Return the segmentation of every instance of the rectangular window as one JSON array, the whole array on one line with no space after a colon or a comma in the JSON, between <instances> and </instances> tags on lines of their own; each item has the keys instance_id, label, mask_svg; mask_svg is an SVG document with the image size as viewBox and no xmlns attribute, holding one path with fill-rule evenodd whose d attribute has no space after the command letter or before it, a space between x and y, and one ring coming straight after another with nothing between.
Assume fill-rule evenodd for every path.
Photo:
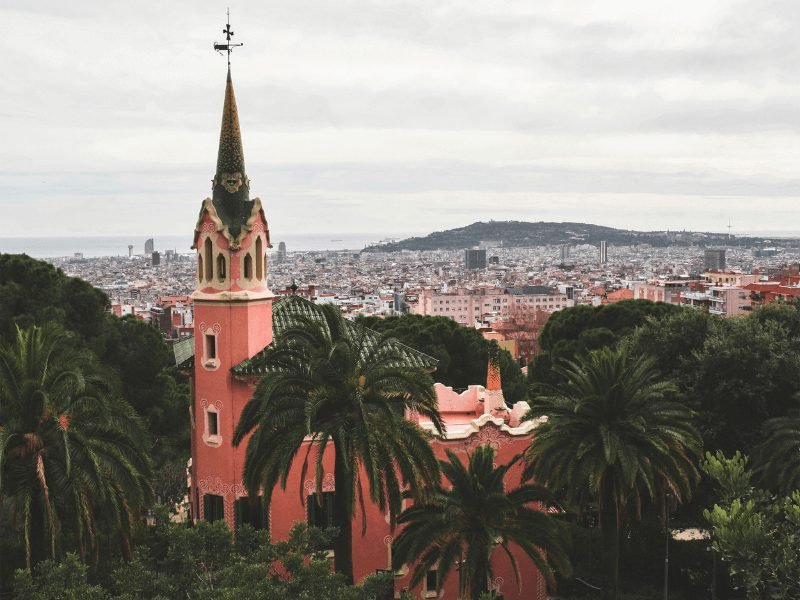
<instances>
[{"instance_id":1,"label":"rectangular window","mask_svg":"<svg viewBox=\"0 0 800 600\"><path fill-rule=\"evenodd\" d=\"M218 413L214 411L207 411L208 425L208 435L213 436L219 435Z\"/></svg>"},{"instance_id":2,"label":"rectangular window","mask_svg":"<svg viewBox=\"0 0 800 600\"><path fill-rule=\"evenodd\" d=\"M319 528L323 528L334 527L338 525L334 518L334 496L335 492L322 492L321 497L316 492L307 496L307 509L308 525Z\"/></svg>"},{"instance_id":3,"label":"rectangular window","mask_svg":"<svg viewBox=\"0 0 800 600\"><path fill-rule=\"evenodd\" d=\"M206 359L217 359L216 340L216 336L212 334L205 334L206 350Z\"/></svg>"},{"instance_id":4,"label":"rectangular window","mask_svg":"<svg viewBox=\"0 0 800 600\"><path fill-rule=\"evenodd\" d=\"M438 569L432 569L427 572L425 582L425 592L436 592L438 588Z\"/></svg>"},{"instance_id":5,"label":"rectangular window","mask_svg":"<svg viewBox=\"0 0 800 600\"><path fill-rule=\"evenodd\" d=\"M204 508L204 520L211 522L224 519L224 500L222 496L210 494L206 494L203 496Z\"/></svg>"},{"instance_id":6,"label":"rectangular window","mask_svg":"<svg viewBox=\"0 0 800 600\"><path fill-rule=\"evenodd\" d=\"M258 530L269 529L269 518L266 512L262 495L255 498L245 497L238 498L234 505L234 515L235 527L238 528L243 525L248 525Z\"/></svg>"}]
</instances>

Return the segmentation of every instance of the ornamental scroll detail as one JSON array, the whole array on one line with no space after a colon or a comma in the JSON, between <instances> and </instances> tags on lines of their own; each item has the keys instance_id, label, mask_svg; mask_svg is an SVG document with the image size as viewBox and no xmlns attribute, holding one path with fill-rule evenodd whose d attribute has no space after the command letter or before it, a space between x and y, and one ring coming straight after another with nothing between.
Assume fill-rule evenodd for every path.
<instances>
[{"instance_id":1,"label":"ornamental scroll detail","mask_svg":"<svg viewBox=\"0 0 800 600\"><path fill-rule=\"evenodd\" d=\"M223 408L223 403L219 400L214 400L209 402L209 401L205 399L201 399L201 407L206 410L209 406L213 406L217 411L221 411Z\"/></svg>"},{"instance_id":2,"label":"ornamental scroll detail","mask_svg":"<svg viewBox=\"0 0 800 600\"><path fill-rule=\"evenodd\" d=\"M222 496L227 498L231 492L231 486L221 480L221 478L214 476L210 476L210 477L199 480L198 487L204 492Z\"/></svg>"},{"instance_id":3,"label":"ornamental scroll detail","mask_svg":"<svg viewBox=\"0 0 800 600\"><path fill-rule=\"evenodd\" d=\"M322 492L335 492L335 479L333 473L328 473L323 476L322 483ZM313 479L307 479L304 483L304 487L308 495L316 493L317 482Z\"/></svg>"},{"instance_id":4,"label":"ornamental scroll detail","mask_svg":"<svg viewBox=\"0 0 800 600\"><path fill-rule=\"evenodd\" d=\"M204 322L199 323L199 329L202 335L209 331L216 335L220 333L221 327L219 323L207 324Z\"/></svg>"}]
</instances>

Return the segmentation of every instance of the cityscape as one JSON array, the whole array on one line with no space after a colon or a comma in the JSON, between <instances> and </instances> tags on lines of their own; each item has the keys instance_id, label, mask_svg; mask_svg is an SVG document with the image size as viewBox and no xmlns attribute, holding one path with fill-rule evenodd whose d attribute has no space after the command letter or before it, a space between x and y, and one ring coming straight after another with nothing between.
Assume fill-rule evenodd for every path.
<instances>
[{"instance_id":1,"label":"cityscape","mask_svg":"<svg viewBox=\"0 0 800 600\"><path fill-rule=\"evenodd\" d=\"M0 247L0 600L324 599L339 600L788 600L800 598L800 217L796 195L795 59L798 12L784 3L676 3L661 13L628 0L598 4L506 2L396 3L244 2L223 15L208 3L98 7L78 0L70 5L13 3L0 9L7 22L10 87L0 100L0 118L10 133L0 183L7 190Z\"/></svg>"}]
</instances>

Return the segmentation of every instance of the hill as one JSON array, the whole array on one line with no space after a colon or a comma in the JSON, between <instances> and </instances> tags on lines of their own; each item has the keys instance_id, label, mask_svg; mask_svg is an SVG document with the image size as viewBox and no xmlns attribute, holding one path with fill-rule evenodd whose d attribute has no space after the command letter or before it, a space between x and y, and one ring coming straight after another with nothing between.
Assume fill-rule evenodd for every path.
<instances>
[{"instance_id":1,"label":"hill","mask_svg":"<svg viewBox=\"0 0 800 600\"><path fill-rule=\"evenodd\" d=\"M440 249L455 250L473 247L483 241L498 241L505 247L529 247L568 244L572 245L585 244L599 245L600 241L607 241L609 245L626 246L645 244L656 246L757 246L769 243L775 245L796 244L797 240L770 241L759 238L730 236L722 233L657 231L645 232L634 231L583 223L555 222L491 221L474 223L464 227L431 233L423 237L412 237L397 242L366 247L365 252L385 252L405 250L436 250Z\"/></svg>"}]
</instances>

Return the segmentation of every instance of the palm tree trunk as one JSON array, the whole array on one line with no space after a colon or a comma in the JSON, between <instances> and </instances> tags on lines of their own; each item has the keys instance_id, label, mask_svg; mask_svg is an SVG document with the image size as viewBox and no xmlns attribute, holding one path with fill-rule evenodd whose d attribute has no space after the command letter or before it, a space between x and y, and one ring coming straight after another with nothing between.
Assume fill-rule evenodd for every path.
<instances>
[{"instance_id":1,"label":"palm tree trunk","mask_svg":"<svg viewBox=\"0 0 800 600\"><path fill-rule=\"evenodd\" d=\"M619 561L620 525L620 513L613 490L613 486L606 482L601 492L602 496L600 506L600 522L603 551L604 582L602 595L604 600L616 600L618 592Z\"/></svg>"},{"instance_id":2,"label":"palm tree trunk","mask_svg":"<svg viewBox=\"0 0 800 600\"><path fill-rule=\"evenodd\" d=\"M348 584L352 584L354 580L353 575L352 550L352 514L353 502L351 497L353 488L353 473L351 464L344 449L339 444L335 444L335 459L334 472L336 489L334 496L334 516L339 532L334 543L334 560L335 570L345 576Z\"/></svg>"},{"instance_id":3,"label":"palm tree trunk","mask_svg":"<svg viewBox=\"0 0 800 600\"><path fill-rule=\"evenodd\" d=\"M488 581L487 572L483 570L479 570L474 576L472 580L471 591L471 596L472 600L479 600L480 596L488 592Z\"/></svg>"}]
</instances>

